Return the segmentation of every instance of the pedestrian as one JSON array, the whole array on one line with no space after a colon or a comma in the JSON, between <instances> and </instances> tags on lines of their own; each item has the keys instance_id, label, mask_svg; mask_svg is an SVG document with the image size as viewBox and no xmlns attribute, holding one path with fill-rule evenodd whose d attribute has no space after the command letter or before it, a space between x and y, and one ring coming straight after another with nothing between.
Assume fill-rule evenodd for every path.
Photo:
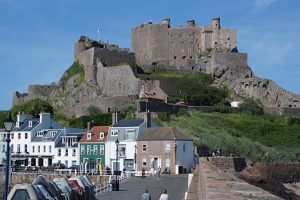
<instances>
[{"instance_id":1,"label":"pedestrian","mask_svg":"<svg viewBox=\"0 0 300 200\"><path fill-rule=\"evenodd\" d=\"M161 170L160 165L157 172L158 174L158 178L160 178L161 172Z\"/></svg>"},{"instance_id":2,"label":"pedestrian","mask_svg":"<svg viewBox=\"0 0 300 200\"><path fill-rule=\"evenodd\" d=\"M145 168L143 166L142 170L142 174L141 179L143 179L144 178L145 180Z\"/></svg>"},{"instance_id":3,"label":"pedestrian","mask_svg":"<svg viewBox=\"0 0 300 200\"><path fill-rule=\"evenodd\" d=\"M145 189L145 193L141 195L143 196L142 197L141 200L152 200L151 196L148 192L148 189Z\"/></svg>"},{"instance_id":4,"label":"pedestrian","mask_svg":"<svg viewBox=\"0 0 300 200\"><path fill-rule=\"evenodd\" d=\"M167 194L167 190L165 189L163 189L163 193L161 195L159 200L169 200L169 195Z\"/></svg>"}]
</instances>

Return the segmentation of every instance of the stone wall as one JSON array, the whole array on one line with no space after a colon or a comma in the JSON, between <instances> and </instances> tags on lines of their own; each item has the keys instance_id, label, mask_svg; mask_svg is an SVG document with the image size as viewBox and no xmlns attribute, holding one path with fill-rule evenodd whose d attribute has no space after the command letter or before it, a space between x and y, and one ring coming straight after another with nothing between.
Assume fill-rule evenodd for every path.
<instances>
[{"instance_id":1,"label":"stone wall","mask_svg":"<svg viewBox=\"0 0 300 200\"><path fill-rule=\"evenodd\" d=\"M209 157L209 161L217 167L223 171L230 170L232 170L236 172L239 172L246 168L247 166L245 158L235 157Z\"/></svg>"},{"instance_id":2,"label":"stone wall","mask_svg":"<svg viewBox=\"0 0 300 200\"><path fill-rule=\"evenodd\" d=\"M294 162L296 163L258 163L252 168L257 172L258 172L262 175L267 177L275 179L283 183L290 183L299 182L300 180L300 163L298 162Z\"/></svg>"}]
</instances>

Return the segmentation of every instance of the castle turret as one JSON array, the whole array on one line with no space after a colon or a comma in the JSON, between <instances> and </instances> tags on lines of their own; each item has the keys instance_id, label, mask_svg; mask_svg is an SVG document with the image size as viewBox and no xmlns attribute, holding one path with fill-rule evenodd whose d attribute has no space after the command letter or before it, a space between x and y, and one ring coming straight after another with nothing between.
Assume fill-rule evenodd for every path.
<instances>
[{"instance_id":1,"label":"castle turret","mask_svg":"<svg viewBox=\"0 0 300 200\"><path fill-rule=\"evenodd\" d=\"M220 45L220 18L215 18L213 19L212 20L211 25L213 30L212 35L212 46L215 47L220 47L221 43Z\"/></svg>"},{"instance_id":2,"label":"castle turret","mask_svg":"<svg viewBox=\"0 0 300 200\"><path fill-rule=\"evenodd\" d=\"M81 36L77 43L75 43L74 50L74 61L78 60L79 54L87 49L86 44L85 46L86 38L85 36Z\"/></svg>"},{"instance_id":3,"label":"castle turret","mask_svg":"<svg viewBox=\"0 0 300 200\"><path fill-rule=\"evenodd\" d=\"M195 20L188 20L187 23L187 27L195 27Z\"/></svg>"},{"instance_id":4,"label":"castle turret","mask_svg":"<svg viewBox=\"0 0 300 200\"><path fill-rule=\"evenodd\" d=\"M170 19L169 18L165 18L165 20L164 18L162 23L164 24L168 24L169 28L170 26Z\"/></svg>"}]
</instances>

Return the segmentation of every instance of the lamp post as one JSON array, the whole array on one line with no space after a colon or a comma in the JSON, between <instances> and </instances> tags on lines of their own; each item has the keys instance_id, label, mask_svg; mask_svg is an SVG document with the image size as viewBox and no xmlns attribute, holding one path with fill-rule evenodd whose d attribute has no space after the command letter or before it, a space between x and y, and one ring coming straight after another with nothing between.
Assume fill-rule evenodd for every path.
<instances>
[{"instance_id":1,"label":"lamp post","mask_svg":"<svg viewBox=\"0 0 300 200\"><path fill-rule=\"evenodd\" d=\"M134 158L134 168L135 172L137 168L136 164L137 162L136 161L137 157L136 153L137 147L137 145L134 146L135 151Z\"/></svg>"},{"instance_id":2,"label":"lamp post","mask_svg":"<svg viewBox=\"0 0 300 200\"><path fill-rule=\"evenodd\" d=\"M117 182L117 178L118 164L118 151L119 141L118 138L115 142L116 148L116 167L115 172L116 180Z\"/></svg>"},{"instance_id":3,"label":"lamp post","mask_svg":"<svg viewBox=\"0 0 300 200\"><path fill-rule=\"evenodd\" d=\"M11 117L11 114L9 114L9 118L4 120L3 121L4 126L5 130L7 133L6 140L7 144L6 149L6 160L5 177L4 200L7 200L8 194L9 181L10 171L10 137L10 133L14 125L14 122Z\"/></svg>"}]
</instances>

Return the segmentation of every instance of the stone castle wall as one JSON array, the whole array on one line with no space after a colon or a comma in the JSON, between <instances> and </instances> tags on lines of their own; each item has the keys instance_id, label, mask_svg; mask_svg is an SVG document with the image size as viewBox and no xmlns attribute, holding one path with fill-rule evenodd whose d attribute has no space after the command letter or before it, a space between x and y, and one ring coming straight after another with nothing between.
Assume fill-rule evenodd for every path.
<instances>
[{"instance_id":1,"label":"stone castle wall","mask_svg":"<svg viewBox=\"0 0 300 200\"><path fill-rule=\"evenodd\" d=\"M246 168L247 166L245 158L237 157L209 157L209 161L213 164L220 169L224 171L228 170L232 170L236 172L239 172Z\"/></svg>"},{"instance_id":2,"label":"stone castle wall","mask_svg":"<svg viewBox=\"0 0 300 200\"><path fill-rule=\"evenodd\" d=\"M300 163L298 162L294 163L257 163L253 168L253 169L261 174L261 175L275 179L283 183L290 183L299 182L300 180Z\"/></svg>"},{"instance_id":3,"label":"stone castle wall","mask_svg":"<svg viewBox=\"0 0 300 200\"><path fill-rule=\"evenodd\" d=\"M220 18L216 18L212 20L211 24L203 27L197 27L194 20L189 20L186 27L179 26L174 28L170 27L170 19L164 19L162 23L158 24L149 23L138 26L132 29L132 50L136 55L137 64L142 65L146 65L157 64L167 66L175 66L179 70L184 66L195 65L198 58L205 53L206 49L213 48L230 51L236 48L236 29L221 29L220 24Z\"/></svg>"}]
</instances>

